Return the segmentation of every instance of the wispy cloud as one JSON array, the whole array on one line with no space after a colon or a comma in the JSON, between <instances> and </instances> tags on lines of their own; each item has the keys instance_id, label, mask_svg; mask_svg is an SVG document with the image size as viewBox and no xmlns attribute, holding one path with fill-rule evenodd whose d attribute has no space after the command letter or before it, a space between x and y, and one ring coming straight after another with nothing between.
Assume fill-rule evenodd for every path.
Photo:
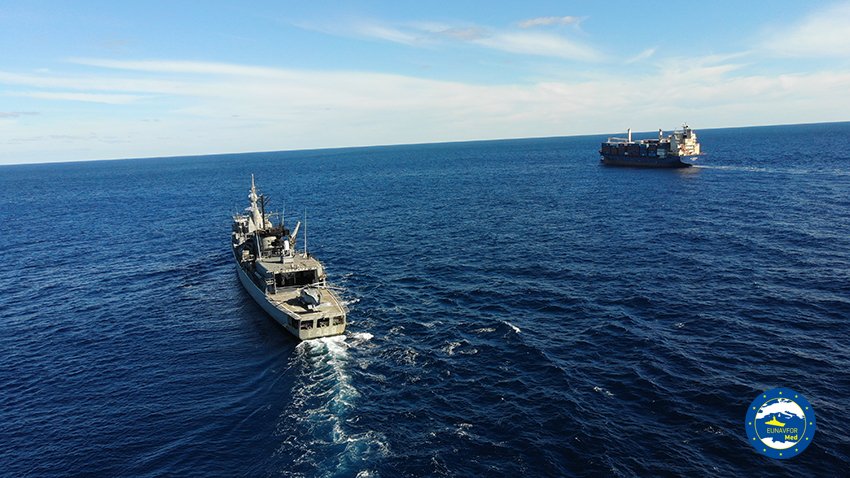
<instances>
[{"instance_id":1,"label":"wispy cloud","mask_svg":"<svg viewBox=\"0 0 850 478\"><path fill-rule=\"evenodd\" d=\"M571 60L588 61L598 61L602 59L602 55L595 49L579 42L558 35L540 32L502 32L483 38L473 40L473 43L502 51L519 54L552 57Z\"/></svg>"},{"instance_id":2,"label":"wispy cloud","mask_svg":"<svg viewBox=\"0 0 850 478\"><path fill-rule=\"evenodd\" d=\"M27 116L38 115L38 112L26 111L8 111L6 112L0 111L0 118L18 118L22 116Z\"/></svg>"},{"instance_id":3,"label":"wispy cloud","mask_svg":"<svg viewBox=\"0 0 850 478\"><path fill-rule=\"evenodd\" d=\"M4 71L0 71L0 84L23 86L23 87L48 89L123 92L135 92L142 91L154 93L185 93L185 84L177 80L158 78L159 79L141 78L130 76L121 77L93 75L62 75L49 72L30 74L24 74ZM197 85L194 91L199 89L201 85Z\"/></svg>"},{"instance_id":4,"label":"wispy cloud","mask_svg":"<svg viewBox=\"0 0 850 478\"><path fill-rule=\"evenodd\" d=\"M845 1L814 11L794 25L779 25L773 30L765 34L760 46L764 50L773 55L783 57L820 58L829 57L850 58L850 7L850 2Z\"/></svg>"},{"instance_id":5,"label":"wispy cloud","mask_svg":"<svg viewBox=\"0 0 850 478\"><path fill-rule=\"evenodd\" d=\"M421 32L421 36L433 40L462 41L471 41L491 35L490 30L484 27L476 25L457 25L435 22L416 22L410 24L409 27L417 31Z\"/></svg>"},{"instance_id":6,"label":"wispy cloud","mask_svg":"<svg viewBox=\"0 0 850 478\"><path fill-rule=\"evenodd\" d=\"M21 96L41 99L71 101L88 102L116 105L133 103L145 97L138 95L114 94L90 93L62 92L29 91L27 92L15 92L7 93L11 96Z\"/></svg>"},{"instance_id":7,"label":"wispy cloud","mask_svg":"<svg viewBox=\"0 0 850 478\"><path fill-rule=\"evenodd\" d=\"M604 56L595 48L562 33L525 30L533 26L565 24L576 24L581 20L576 17L547 17L522 21L523 29L509 28L497 28L471 24L451 24L435 22L417 22L401 24L391 24L373 20L369 21L361 20L352 21L345 27L326 28L321 26L300 24L299 26L335 35L345 35L363 38L376 39L410 46L427 47L449 46L463 44L519 55L529 55L579 61L597 61Z\"/></svg>"},{"instance_id":8,"label":"wispy cloud","mask_svg":"<svg viewBox=\"0 0 850 478\"><path fill-rule=\"evenodd\" d=\"M203 74L268 77L281 76L286 71L275 68L213 62L183 61L155 60L121 60L79 57L73 57L65 60L70 63L109 69L156 72Z\"/></svg>"},{"instance_id":9,"label":"wispy cloud","mask_svg":"<svg viewBox=\"0 0 850 478\"><path fill-rule=\"evenodd\" d=\"M359 35L372 38L409 45L414 45L421 42L426 39L422 35L415 32L406 32L401 29L386 25L382 25L373 23L363 23L356 26L354 30Z\"/></svg>"},{"instance_id":10,"label":"wispy cloud","mask_svg":"<svg viewBox=\"0 0 850 478\"><path fill-rule=\"evenodd\" d=\"M540 17L524 20L518 23L519 28L531 28L541 26L564 25L579 25L584 19L580 17L572 16L563 16L559 17L555 16L550 16L548 17Z\"/></svg>"},{"instance_id":11,"label":"wispy cloud","mask_svg":"<svg viewBox=\"0 0 850 478\"><path fill-rule=\"evenodd\" d=\"M626 63L636 63L648 59L654 55L657 49L653 47L644 50L638 54L626 60Z\"/></svg>"}]
</instances>

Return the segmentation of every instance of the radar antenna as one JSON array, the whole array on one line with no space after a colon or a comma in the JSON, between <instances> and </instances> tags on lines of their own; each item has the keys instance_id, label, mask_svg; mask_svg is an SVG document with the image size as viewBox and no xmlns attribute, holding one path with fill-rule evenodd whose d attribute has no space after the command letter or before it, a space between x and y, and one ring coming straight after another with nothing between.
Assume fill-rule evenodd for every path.
<instances>
[{"instance_id":1,"label":"radar antenna","mask_svg":"<svg viewBox=\"0 0 850 478\"><path fill-rule=\"evenodd\" d=\"M259 197L259 203L261 212L261 216L262 222L261 229L265 229L266 217L265 208L270 202L270 197L265 194L261 194Z\"/></svg>"}]
</instances>

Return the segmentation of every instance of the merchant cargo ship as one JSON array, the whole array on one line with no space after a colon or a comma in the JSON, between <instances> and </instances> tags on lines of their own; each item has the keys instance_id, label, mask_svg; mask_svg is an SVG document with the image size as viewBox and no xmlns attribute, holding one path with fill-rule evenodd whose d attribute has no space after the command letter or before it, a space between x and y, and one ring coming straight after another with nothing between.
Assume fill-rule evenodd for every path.
<instances>
[{"instance_id":1,"label":"merchant cargo ship","mask_svg":"<svg viewBox=\"0 0 850 478\"><path fill-rule=\"evenodd\" d=\"M664 136L663 131L659 130L658 138L648 139L632 140L632 131L628 129L627 138L610 138L601 144L600 153L602 163L607 165L664 168L679 168L690 167L691 164L682 160L694 159L701 155L700 148L696 133L685 124L682 130L673 131L670 135Z\"/></svg>"}]
</instances>

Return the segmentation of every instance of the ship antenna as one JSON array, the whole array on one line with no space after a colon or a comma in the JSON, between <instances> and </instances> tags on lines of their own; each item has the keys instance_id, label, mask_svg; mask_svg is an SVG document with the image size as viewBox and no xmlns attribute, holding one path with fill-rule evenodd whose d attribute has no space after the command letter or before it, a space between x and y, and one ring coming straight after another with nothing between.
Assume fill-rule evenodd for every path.
<instances>
[{"instance_id":1,"label":"ship antenna","mask_svg":"<svg viewBox=\"0 0 850 478\"><path fill-rule=\"evenodd\" d=\"M261 228L265 228L265 221L266 223L265 212L266 198L264 194L261 194L259 197L260 202L261 214L262 225Z\"/></svg>"},{"instance_id":2,"label":"ship antenna","mask_svg":"<svg viewBox=\"0 0 850 478\"><path fill-rule=\"evenodd\" d=\"M308 257L307 242L307 210L305 207L304 216L304 251L305 257Z\"/></svg>"}]
</instances>

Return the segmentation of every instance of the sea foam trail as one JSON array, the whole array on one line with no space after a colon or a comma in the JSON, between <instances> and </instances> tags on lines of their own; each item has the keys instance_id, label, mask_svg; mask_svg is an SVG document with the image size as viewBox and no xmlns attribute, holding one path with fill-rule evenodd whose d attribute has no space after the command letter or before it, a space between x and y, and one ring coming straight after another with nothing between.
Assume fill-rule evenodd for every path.
<instances>
[{"instance_id":1,"label":"sea foam trail","mask_svg":"<svg viewBox=\"0 0 850 478\"><path fill-rule=\"evenodd\" d=\"M366 476L373 476L370 470L364 469L367 462L373 464L377 456L388 453L384 437L376 432L351 433L348 429L345 421L355 418L358 401L361 395L352 382L351 367L351 350L371 340L372 334L360 332L347 335L306 341L299 343L291 360L291 367L297 375L287 411L281 416L277 433L285 438L277 453L293 455L295 472L319 476L351 476L366 472Z\"/></svg>"}]
</instances>

